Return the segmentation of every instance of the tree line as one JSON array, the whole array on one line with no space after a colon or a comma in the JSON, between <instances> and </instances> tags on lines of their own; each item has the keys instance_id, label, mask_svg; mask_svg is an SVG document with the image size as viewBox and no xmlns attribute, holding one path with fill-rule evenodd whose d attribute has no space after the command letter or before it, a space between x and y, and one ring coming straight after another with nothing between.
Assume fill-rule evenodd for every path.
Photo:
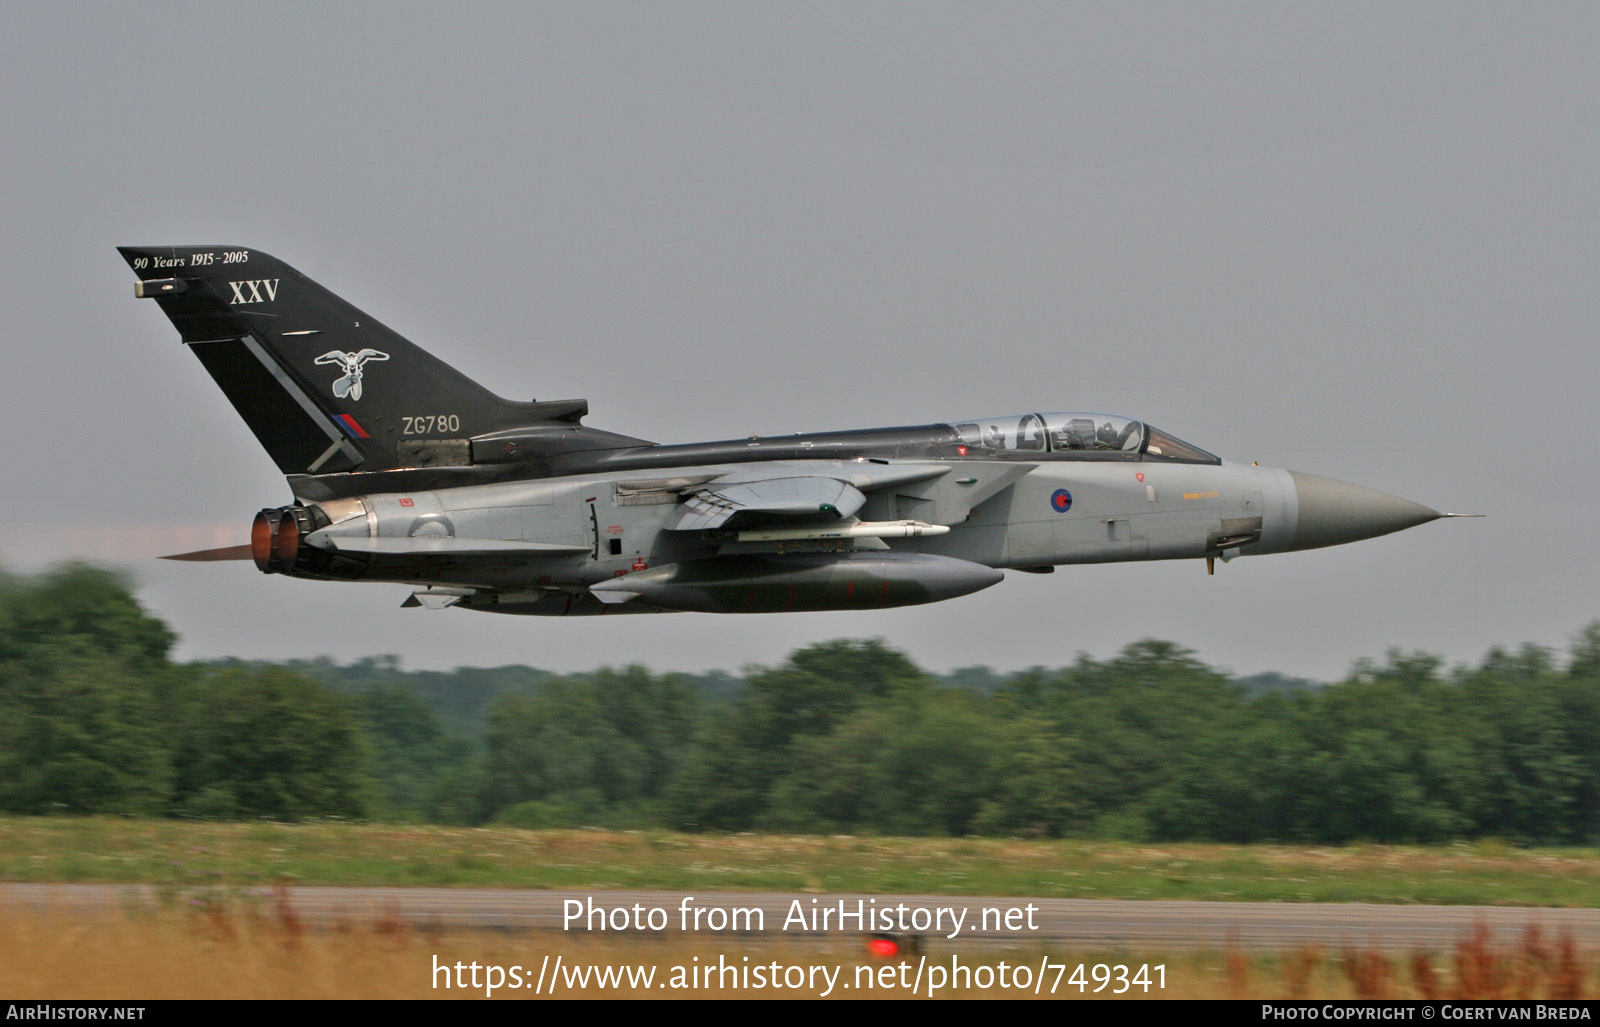
<instances>
[{"instance_id":1,"label":"tree line","mask_svg":"<svg viewBox=\"0 0 1600 1027\"><path fill-rule=\"evenodd\" d=\"M349 818L541 827L598 826L687 830L1075 837L1242 842L1430 842L1488 836L1544 845L1600 842L1600 620L1587 626L1562 657L1540 646L1492 650L1478 666L1447 668L1438 657L1394 651L1323 687L1270 674L1240 683L1172 643L1146 639L1103 661L1081 654L1071 666L1000 675L976 667L938 678L878 640L838 640L796 650L780 666L748 668L744 676L660 674L640 666L563 676L523 667L406 673L395 661L182 664L171 661L172 631L139 607L125 581L101 569L71 565L34 577L0 575L0 810L19 814L94 813L217 818Z\"/></svg>"}]
</instances>

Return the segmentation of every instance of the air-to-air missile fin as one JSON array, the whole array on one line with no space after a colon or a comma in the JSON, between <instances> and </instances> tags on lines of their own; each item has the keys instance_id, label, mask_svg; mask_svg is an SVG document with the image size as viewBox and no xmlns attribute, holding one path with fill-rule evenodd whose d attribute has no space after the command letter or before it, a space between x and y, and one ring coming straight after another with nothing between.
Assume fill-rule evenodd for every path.
<instances>
[{"instance_id":1,"label":"air-to-air missile fin","mask_svg":"<svg viewBox=\"0 0 1600 1027\"><path fill-rule=\"evenodd\" d=\"M401 604L402 608L424 608L430 610L441 610L459 604L474 594L471 590L429 588L414 592Z\"/></svg>"}]
</instances>

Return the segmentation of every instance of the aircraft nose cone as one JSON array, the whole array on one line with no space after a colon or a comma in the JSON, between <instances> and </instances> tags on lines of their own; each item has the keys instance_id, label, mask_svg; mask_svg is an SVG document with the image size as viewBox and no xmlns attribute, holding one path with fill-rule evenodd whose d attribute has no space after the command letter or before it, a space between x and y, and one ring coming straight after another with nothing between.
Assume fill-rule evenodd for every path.
<instances>
[{"instance_id":1,"label":"aircraft nose cone","mask_svg":"<svg viewBox=\"0 0 1600 1027\"><path fill-rule=\"evenodd\" d=\"M1318 476L1290 471L1298 496L1298 521L1289 550L1300 550L1336 545L1387 534L1441 518L1440 512L1419 504L1369 488Z\"/></svg>"}]
</instances>

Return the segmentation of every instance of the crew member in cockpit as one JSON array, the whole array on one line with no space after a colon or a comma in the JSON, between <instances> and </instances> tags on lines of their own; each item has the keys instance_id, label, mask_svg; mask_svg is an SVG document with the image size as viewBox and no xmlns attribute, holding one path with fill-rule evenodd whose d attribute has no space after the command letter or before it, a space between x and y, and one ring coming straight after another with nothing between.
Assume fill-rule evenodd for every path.
<instances>
[{"instance_id":1,"label":"crew member in cockpit","mask_svg":"<svg viewBox=\"0 0 1600 1027\"><path fill-rule=\"evenodd\" d=\"M1107 421L1098 428L1096 439L1097 444L1096 448L1104 450L1116 449L1118 444L1119 432L1112 422Z\"/></svg>"}]
</instances>

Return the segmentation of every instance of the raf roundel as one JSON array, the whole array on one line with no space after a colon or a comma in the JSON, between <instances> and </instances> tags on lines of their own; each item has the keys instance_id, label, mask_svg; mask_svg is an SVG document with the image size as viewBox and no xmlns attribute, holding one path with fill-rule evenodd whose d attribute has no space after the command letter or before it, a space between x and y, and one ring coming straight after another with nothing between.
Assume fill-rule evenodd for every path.
<instances>
[{"instance_id":1,"label":"raf roundel","mask_svg":"<svg viewBox=\"0 0 1600 1027\"><path fill-rule=\"evenodd\" d=\"M1064 489L1057 489L1051 496L1050 500L1052 508L1059 513L1064 513L1071 509L1073 501L1070 492Z\"/></svg>"}]
</instances>

